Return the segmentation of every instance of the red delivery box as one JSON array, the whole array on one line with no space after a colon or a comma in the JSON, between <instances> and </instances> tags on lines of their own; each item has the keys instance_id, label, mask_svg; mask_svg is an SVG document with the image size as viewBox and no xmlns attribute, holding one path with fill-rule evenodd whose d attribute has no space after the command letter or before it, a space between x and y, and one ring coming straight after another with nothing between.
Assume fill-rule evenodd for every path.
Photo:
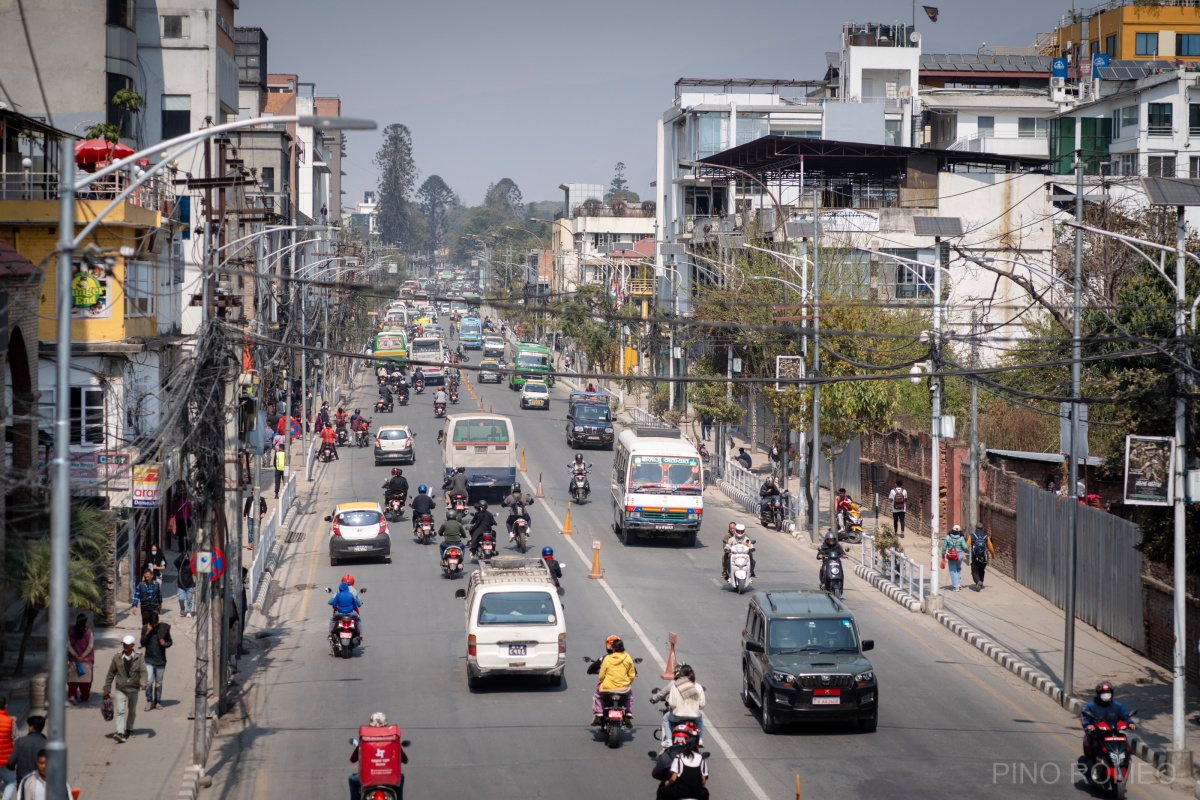
<instances>
[{"instance_id":1,"label":"red delivery box","mask_svg":"<svg viewBox=\"0 0 1200 800\"><path fill-rule=\"evenodd\" d=\"M401 767L401 730L396 724L382 727L361 726L359 730L359 775L362 787L377 786L396 786L400 785Z\"/></svg>"}]
</instances>

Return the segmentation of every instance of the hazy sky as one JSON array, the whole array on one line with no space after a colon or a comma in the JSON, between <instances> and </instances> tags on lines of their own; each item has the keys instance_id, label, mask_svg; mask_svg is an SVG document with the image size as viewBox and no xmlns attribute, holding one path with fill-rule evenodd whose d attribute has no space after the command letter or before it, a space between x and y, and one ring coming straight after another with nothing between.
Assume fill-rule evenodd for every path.
<instances>
[{"instance_id":1,"label":"hazy sky","mask_svg":"<svg viewBox=\"0 0 1200 800\"><path fill-rule=\"evenodd\" d=\"M880 0L837 2L762 0L635 0L467 2L460 0L242 0L235 24L262 27L268 35L269 71L299 74L302 81L316 83L317 93L340 96L344 115L406 124L412 131L415 159L422 178L439 173L467 204L479 204L488 184L508 176L518 183L526 201L560 199L559 183L609 183L616 161L625 162L631 189L647 196L655 167L655 123L672 101L674 81L682 77L818 79L824 74L824 52L839 50L842 23L912 21L912 3ZM1052 30L1071 0L925 0L916 7L924 52L975 53L982 43L1027 47L1038 32ZM345 203L357 203L377 179L371 161L380 141L379 132L349 132ZM936 5L941 13L936 25L921 12L921 4Z\"/></svg>"}]
</instances>

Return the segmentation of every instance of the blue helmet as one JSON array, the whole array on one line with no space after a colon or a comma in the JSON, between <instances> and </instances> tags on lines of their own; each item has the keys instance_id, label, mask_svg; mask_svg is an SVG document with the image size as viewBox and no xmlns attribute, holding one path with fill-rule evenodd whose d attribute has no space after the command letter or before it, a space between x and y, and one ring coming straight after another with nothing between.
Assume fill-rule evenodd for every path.
<instances>
[{"instance_id":1,"label":"blue helmet","mask_svg":"<svg viewBox=\"0 0 1200 800\"><path fill-rule=\"evenodd\" d=\"M548 546L542 548L542 558L552 557L554 553L552 547Z\"/></svg>"},{"instance_id":2,"label":"blue helmet","mask_svg":"<svg viewBox=\"0 0 1200 800\"><path fill-rule=\"evenodd\" d=\"M426 494L428 490L428 486L421 484L418 488L418 494Z\"/></svg>"}]
</instances>

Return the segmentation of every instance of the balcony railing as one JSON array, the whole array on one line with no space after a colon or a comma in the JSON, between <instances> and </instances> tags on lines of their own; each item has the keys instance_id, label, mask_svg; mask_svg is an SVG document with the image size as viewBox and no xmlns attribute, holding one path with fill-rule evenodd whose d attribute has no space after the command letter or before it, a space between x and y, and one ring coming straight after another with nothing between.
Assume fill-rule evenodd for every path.
<instances>
[{"instance_id":1,"label":"balcony railing","mask_svg":"<svg viewBox=\"0 0 1200 800\"><path fill-rule=\"evenodd\" d=\"M651 207L644 208L639 204L633 204L615 207L608 205L602 205L583 203L575 206L573 210L573 217L616 217L649 218L655 216L655 209Z\"/></svg>"},{"instance_id":2,"label":"balcony railing","mask_svg":"<svg viewBox=\"0 0 1200 800\"><path fill-rule=\"evenodd\" d=\"M57 173L34 172L18 172L0 173L0 200L31 200L42 201L59 199L59 179ZM133 205L150 210L170 213L176 196L174 186L156 175L132 191L126 201ZM127 173L116 172L88 186L86 190L78 195L78 200L112 200L130 184L131 178Z\"/></svg>"}]
</instances>

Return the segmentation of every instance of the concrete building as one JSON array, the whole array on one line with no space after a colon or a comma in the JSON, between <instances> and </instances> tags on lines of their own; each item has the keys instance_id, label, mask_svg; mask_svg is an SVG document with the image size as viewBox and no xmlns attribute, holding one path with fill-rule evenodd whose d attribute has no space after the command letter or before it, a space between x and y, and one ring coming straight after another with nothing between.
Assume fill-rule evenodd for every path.
<instances>
[{"instance_id":1,"label":"concrete building","mask_svg":"<svg viewBox=\"0 0 1200 800\"><path fill-rule=\"evenodd\" d=\"M1086 64L1094 54L1105 54L1112 60L1150 60L1200 57L1200 7L1192 0L1155 0L1151 3L1134 0L1111 0L1091 8L1073 8L1061 16L1053 35L1054 55L1069 58L1073 69Z\"/></svg>"},{"instance_id":2,"label":"concrete building","mask_svg":"<svg viewBox=\"0 0 1200 800\"><path fill-rule=\"evenodd\" d=\"M931 148L1047 158L1049 154L1048 132L1051 118L1059 111L1059 105L1052 100L1048 88L1038 89L1005 89L975 90L942 89L921 91L920 104L925 112L924 138L922 144Z\"/></svg>"},{"instance_id":3,"label":"concrete building","mask_svg":"<svg viewBox=\"0 0 1200 800\"><path fill-rule=\"evenodd\" d=\"M647 238L654 239L655 217L652 204L632 205L624 201L607 204L593 191L599 184L564 184L559 187L564 193L564 208L556 214L551 229L551 249L553 261L554 291L569 293L581 285L602 283L608 273L607 252L631 249L633 244Z\"/></svg>"}]
</instances>

